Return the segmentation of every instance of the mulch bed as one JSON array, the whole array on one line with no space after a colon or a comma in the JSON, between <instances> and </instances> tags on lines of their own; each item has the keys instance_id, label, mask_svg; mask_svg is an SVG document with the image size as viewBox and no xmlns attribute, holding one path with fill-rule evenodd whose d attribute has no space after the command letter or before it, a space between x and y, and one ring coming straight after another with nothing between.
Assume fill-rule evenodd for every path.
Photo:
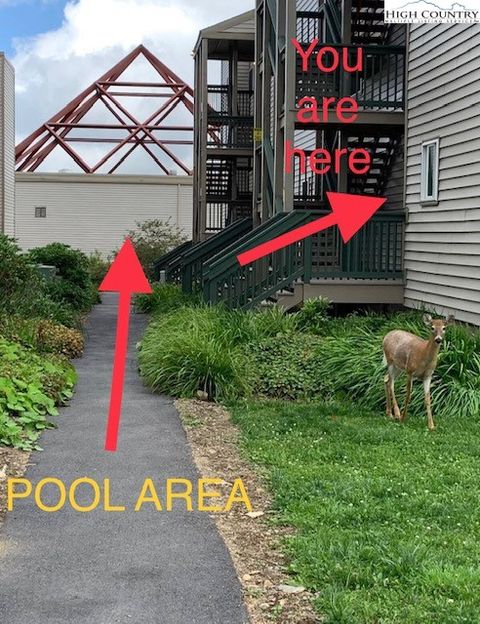
<instances>
[{"instance_id":1,"label":"mulch bed","mask_svg":"<svg viewBox=\"0 0 480 624\"><path fill-rule=\"evenodd\" d=\"M248 515L243 505L234 505L231 512L212 515L229 550L238 576L243 588L244 598L253 624L313 624L321 621L315 613L311 605L312 595L301 587L291 590L286 586L291 584L291 578L284 572L287 562L281 548L281 539L293 534L293 528L275 525L271 521L274 513L271 508L271 498L261 474L241 454L239 448L240 437L238 429L231 421L228 411L219 405L198 401L181 399L175 402L181 416L197 467L203 477L221 477L225 483L215 489L222 492L222 504L226 500L235 479L242 478L253 507L253 513Z\"/></svg>"}]
</instances>

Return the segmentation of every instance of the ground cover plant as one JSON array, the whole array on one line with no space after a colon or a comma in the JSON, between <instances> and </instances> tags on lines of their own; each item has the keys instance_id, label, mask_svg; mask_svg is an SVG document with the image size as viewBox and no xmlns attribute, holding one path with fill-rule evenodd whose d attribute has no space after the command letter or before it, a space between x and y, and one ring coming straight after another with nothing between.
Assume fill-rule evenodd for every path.
<instances>
[{"instance_id":1,"label":"ground cover plant","mask_svg":"<svg viewBox=\"0 0 480 624\"><path fill-rule=\"evenodd\" d=\"M36 354L33 350L0 338L0 444L11 445L24 450L29 450L36 447L36 441L41 431L50 426L49 418L58 414L56 406L62 405L71 398L76 378L75 370L66 358Z\"/></svg>"},{"instance_id":2,"label":"ground cover plant","mask_svg":"<svg viewBox=\"0 0 480 624\"><path fill-rule=\"evenodd\" d=\"M305 586L315 593L315 605L327 624L454 624L478 622L480 603L480 529L478 479L480 464L478 445L480 426L478 419L442 417L438 419L439 431L433 434L426 432L424 420L414 419L406 426L386 421L377 413L360 409L351 403L321 402L237 402L230 405L234 420L241 427L246 453L266 472L275 498L276 522L297 527L297 532L285 545L295 583Z\"/></svg>"},{"instance_id":3,"label":"ground cover plant","mask_svg":"<svg viewBox=\"0 0 480 624\"><path fill-rule=\"evenodd\" d=\"M43 429L52 425L49 418L57 414L57 406L62 405L71 398L75 380L75 371L68 359L82 356L85 340L81 331L81 317L91 306L95 299L92 282L88 269L86 256L80 252L58 243L34 250L27 254L22 253L15 241L0 235L0 444L13 446L23 450L35 449L38 436ZM38 263L55 265L58 269L59 276L51 281L43 278L37 268Z\"/></svg>"}]
</instances>

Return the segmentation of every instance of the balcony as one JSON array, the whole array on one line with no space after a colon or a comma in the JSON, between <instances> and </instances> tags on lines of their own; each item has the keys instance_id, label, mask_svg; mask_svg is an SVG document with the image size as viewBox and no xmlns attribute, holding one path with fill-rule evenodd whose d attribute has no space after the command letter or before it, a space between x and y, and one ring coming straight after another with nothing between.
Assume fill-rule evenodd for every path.
<instances>
[{"instance_id":1,"label":"balcony","mask_svg":"<svg viewBox=\"0 0 480 624\"><path fill-rule=\"evenodd\" d=\"M306 96L314 97L320 102L322 97L352 97L357 100L359 109L365 111L403 111L405 100L404 86L405 66L405 48L401 46L363 46L364 61L362 71L349 74L340 67L330 73L325 73L317 67L316 60L312 54L309 72L302 71L302 59L297 54L296 85L296 97L297 101ZM341 52L342 48L346 48L354 66L359 46L329 46Z\"/></svg>"},{"instance_id":2,"label":"balcony","mask_svg":"<svg viewBox=\"0 0 480 624\"><path fill-rule=\"evenodd\" d=\"M253 124L254 94L253 90L240 90L235 93L229 85L208 85L208 123L211 130L208 137L207 146L212 148L253 150Z\"/></svg>"}]
</instances>

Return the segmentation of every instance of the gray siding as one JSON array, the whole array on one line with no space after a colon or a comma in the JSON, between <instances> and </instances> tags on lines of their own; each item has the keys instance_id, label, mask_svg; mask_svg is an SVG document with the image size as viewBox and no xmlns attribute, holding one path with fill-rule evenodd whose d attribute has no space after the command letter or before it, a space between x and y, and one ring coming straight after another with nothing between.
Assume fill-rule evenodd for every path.
<instances>
[{"instance_id":1,"label":"gray siding","mask_svg":"<svg viewBox=\"0 0 480 624\"><path fill-rule=\"evenodd\" d=\"M388 199L385 209L395 211L404 211L404 141L402 140L396 152L395 157L388 179L383 196Z\"/></svg>"},{"instance_id":2,"label":"gray siding","mask_svg":"<svg viewBox=\"0 0 480 624\"><path fill-rule=\"evenodd\" d=\"M169 220L181 229L186 237L192 238L192 178L187 176L148 176L16 173L16 236L20 245L25 250L57 241L66 243L87 253L97 250L107 256L120 245L128 231L135 228L135 223L151 219ZM35 218L35 207L46 207L47 218Z\"/></svg>"},{"instance_id":3,"label":"gray siding","mask_svg":"<svg viewBox=\"0 0 480 624\"><path fill-rule=\"evenodd\" d=\"M480 25L455 24L451 25L416 25L411 27L409 39L407 150L406 187L406 203L408 214L405 248L406 284L405 301L411 308L424 304L443 312L453 312L461 320L480 325L480 104ZM439 205L432 206L420 205L421 168L421 143L436 138L440 139L439 160Z\"/></svg>"},{"instance_id":4,"label":"gray siding","mask_svg":"<svg viewBox=\"0 0 480 624\"><path fill-rule=\"evenodd\" d=\"M10 236L15 236L15 158L14 154L15 146L15 95L14 91L15 85L14 69L4 56L0 53L0 231Z\"/></svg>"}]
</instances>

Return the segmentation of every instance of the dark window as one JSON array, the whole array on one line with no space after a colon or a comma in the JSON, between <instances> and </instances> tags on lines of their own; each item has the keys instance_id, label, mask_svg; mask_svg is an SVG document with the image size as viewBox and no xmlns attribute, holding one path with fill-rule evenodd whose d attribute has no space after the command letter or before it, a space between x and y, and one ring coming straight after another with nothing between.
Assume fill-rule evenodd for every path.
<instances>
[{"instance_id":1,"label":"dark window","mask_svg":"<svg viewBox=\"0 0 480 624\"><path fill-rule=\"evenodd\" d=\"M40 207L35 207L35 217L38 218L46 218L46 207L42 207L44 206Z\"/></svg>"}]
</instances>

